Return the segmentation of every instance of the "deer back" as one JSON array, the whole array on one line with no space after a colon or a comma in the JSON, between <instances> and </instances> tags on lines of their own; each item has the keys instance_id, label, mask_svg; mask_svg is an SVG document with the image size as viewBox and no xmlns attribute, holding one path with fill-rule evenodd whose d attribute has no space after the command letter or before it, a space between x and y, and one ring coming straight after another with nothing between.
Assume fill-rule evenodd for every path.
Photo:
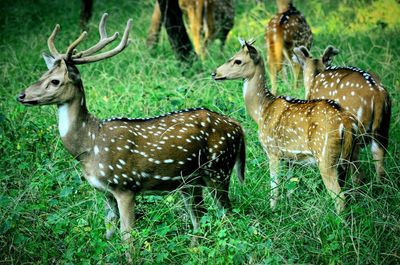
<instances>
[{"instance_id":1,"label":"deer back","mask_svg":"<svg viewBox=\"0 0 400 265\"><path fill-rule=\"evenodd\" d=\"M356 116L361 125L361 131L370 132L379 127L380 121L382 116L387 115L390 102L388 93L379 81L370 74L360 69L353 67L327 67L326 70L315 76L314 83L310 90L309 98L328 98L337 101L345 110L349 111Z\"/></svg>"},{"instance_id":2,"label":"deer back","mask_svg":"<svg viewBox=\"0 0 400 265\"><path fill-rule=\"evenodd\" d=\"M280 157L294 158L301 160L312 155L319 162L328 159L334 162L342 156L343 149L342 142L344 131L355 132L357 126L356 121L352 116L342 111L339 105L333 101L329 100L301 100L279 97L266 109L264 124L260 131L260 140L268 153ZM346 150L346 155L348 158L350 150ZM353 140L348 141L353 143Z\"/></svg>"}]
</instances>

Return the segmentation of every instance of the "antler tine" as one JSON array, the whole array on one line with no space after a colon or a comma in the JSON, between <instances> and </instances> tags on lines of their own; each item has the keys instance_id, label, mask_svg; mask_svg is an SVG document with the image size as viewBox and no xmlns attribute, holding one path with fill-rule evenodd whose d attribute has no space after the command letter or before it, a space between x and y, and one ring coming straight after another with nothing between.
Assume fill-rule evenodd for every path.
<instances>
[{"instance_id":1,"label":"antler tine","mask_svg":"<svg viewBox=\"0 0 400 265\"><path fill-rule=\"evenodd\" d=\"M82 41L87 35L87 32L85 31L83 32L82 32L80 36L71 44L69 46L66 53L66 59L68 60L72 59L72 57L74 50Z\"/></svg>"},{"instance_id":2,"label":"antler tine","mask_svg":"<svg viewBox=\"0 0 400 265\"><path fill-rule=\"evenodd\" d=\"M61 57L61 55L57 50L55 47L54 42L55 37L59 30L60 30L60 26L61 25L57 24L48 39L48 47L51 54L54 58Z\"/></svg>"},{"instance_id":3,"label":"antler tine","mask_svg":"<svg viewBox=\"0 0 400 265\"><path fill-rule=\"evenodd\" d=\"M113 49L109 51L100 54L79 58L72 58L72 61L76 64L84 64L94 62L108 58L113 56L119 53L123 50L129 45L130 41L130 39L128 39L130 28L131 30L132 24L132 19L129 19L125 28L123 36L119 44Z\"/></svg>"},{"instance_id":4,"label":"antler tine","mask_svg":"<svg viewBox=\"0 0 400 265\"><path fill-rule=\"evenodd\" d=\"M100 38L99 42L95 45L84 51L80 52L72 57L75 58L79 58L88 56L93 54L100 50L113 41L118 37L119 33L115 32L111 37L107 37L106 28L105 30L106 21L108 17L108 13L104 13L100 21L99 26L99 32Z\"/></svg>"}]
</instances>

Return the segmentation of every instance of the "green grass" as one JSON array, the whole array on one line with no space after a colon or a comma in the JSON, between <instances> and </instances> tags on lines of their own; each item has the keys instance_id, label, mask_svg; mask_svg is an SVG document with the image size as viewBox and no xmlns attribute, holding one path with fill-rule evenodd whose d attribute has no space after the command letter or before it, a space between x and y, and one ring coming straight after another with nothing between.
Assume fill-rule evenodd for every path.
<instances>
[{"instance_id":1,"label":"green grass","mask_svg":"<svg viewBox=\"0 0 400 265\"><path fill-rule=\"evenodd\" d=\"M271 3L257 7L254 1L237 1L235 28L231 32L225 50L221 52L217 44L211 45L206 61L186 65L177 63L164 32L157 50L149 51L144 44L152 10L151 1L112 1L96 1L88 38L81 46L87 47L97 41L97 23L103 12L109 12L108 32L121 31L129 17L133 18L132 43L123 53L111 59L89 65L79 66L86 91L88 106L91 112L101 118L116 116L140 117L153 116L181 108L202 106L232 116L242 123L247 133L247 168L245 185L239 185L234 175L230 193L235 211L224 218L207 196L209 212L202 220L199 234L202 238L198 247L190 247L192 231L189 219L178 194L173 192L165 196L138 196L137 211L141 215L133 232L137 263L152 264L276 264L290 263L331 264L400 264L400 163L399 95L400 35L399 4L392 0L366 1L296 1L315 32L314 53L320 53L330 43L341 49L341 54L334 60L337 65L352 65L376 72L392 96L393 103L389 150L386 164L387 178L382 184L376 184L372 159L367 149L362 152L362 166L367 174L367 184L356 187L347 184L349 203L344 213L338 217L324 187L317 169L312 167L297 167L293 173L300 181L282 184L282 190L295 189L292 197L281 196L276 212L269 209L269 171L266 157L257 141L256 124L245 114L240 81L213 82L209 74L238 50L237 36L257 39L256 45L265 54L263 37L264 27L276 8ZM40 54L47 50L46 40L57 22L62 26L55 45L62 51L79 33L79 1L41 1L3 0L1 4L1 17L0 62L1 66L0 95L0 264L53 263L69 264L124 263L124 248L118 235L109 241L104 238L104 195L90 187L83 179L79 165L65 150L58 134L55 106L27 108L17 103L14 96L39 78L47 70ZM282 82L278 91L284 94L300 97L304 94L302 89L294 90ZM384 12L377 11L370 15L371 3L375 5L386 4Z\"/></svg>"}]
</instances>

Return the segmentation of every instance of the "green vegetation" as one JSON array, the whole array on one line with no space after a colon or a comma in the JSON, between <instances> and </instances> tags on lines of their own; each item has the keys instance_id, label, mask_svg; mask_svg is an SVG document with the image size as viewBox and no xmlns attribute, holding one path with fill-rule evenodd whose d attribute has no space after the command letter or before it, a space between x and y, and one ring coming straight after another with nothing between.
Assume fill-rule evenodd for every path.
<instances>
[{"instance_id":1,"label":"green vegetation","mask_svg":"<svg viewBox=\"0 0 400 265\"><path fill-rule=\"evenodd\" d=\"M115 116L141 117L152 116L178 109L201 106L232 116L242 123L247 133L247 172L245 184L241 186L233 175L230 194L234 207L233 213L221 219L221 214L207 195L208 214L201 220L201 230L195 233L202 238L198 247L190 247L192 234L191 224L178 194L173 192L165 196L138 196L137 210L139 217L133 233L137 264L288 264L298 263L321 264L400 264L400 146L399 111L400 21L398 1L390 0L337 1L319 0L296 1L299 9L303 11L316 35L312 52L319 53L329 44L336 45L342 52L333 62L338 65L352 65L376 72L391 94L393 101L390 147L387 159L387 178L381 185L375 182L374 167L368 150L362 151L362 166L367 174L367 184L355 187L347 184L349 203L344 213L339 216L335 213L333 203L325 190L317 169L312 167L297 167L291 180L282 184L282 190L295 189L292 197L281 196L276 212L269 209L269 171L266 157L258 142L255 123L245 114L240 81L213 82L209 74L238 50L237 36L257 39L256 45L265 55L263 35L264 27L276 8L269 0L265 5L256 5L255 1L236 1L236 24L222 53L217 43L210 46L206 61L185 65L176 61L164 32L157 50L147 50L145 40L152 10L152 1L111 1L96 1L88 38L81 46L87 47L98 40L97 24L103 12L109 12L108 32L122 31L128 18L133 17L132 43L122 54L102 62L79 67L85 87L89 110L100 118ZM79 1L44 1L2 0L1 5L0 76L0 264L52 263L71 264L124 263L124 250L119 235L108 241L104 238L104 195L90 187L83 179L80 167L66 151L59 137L54 106L27 108L17 103L14 96L39 78L46 68L40 54L47 50L46 40L57 22L62 28L56 43L59 51L65 51L66 46L79 35ZM287 95L303 97L303 89L294 90L282 82L278 91Z\"/></svg>"}]
</instances>

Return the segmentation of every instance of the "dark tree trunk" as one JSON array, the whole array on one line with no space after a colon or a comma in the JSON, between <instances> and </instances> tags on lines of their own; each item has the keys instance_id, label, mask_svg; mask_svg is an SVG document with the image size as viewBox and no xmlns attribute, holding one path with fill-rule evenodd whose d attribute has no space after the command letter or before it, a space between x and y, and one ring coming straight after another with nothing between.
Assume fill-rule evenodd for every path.
<instances>
[{"instance_id":1,"label":"dark tree trunk","mask_svg":"<svg viewBox=\"0 0 400 265\"><path fill-rule=\"evenodd\" d=\"M182 12L180 8L177 0L158 0L161 12L161 17L167 32L171 45L177 56L180 60L185 61L190 61L195 55L193 49L193 47L185 28L182 16Z\"/></svg>"},{"instance_id":2,"label":"dark tree trunk","mask_svg":"<svg viewBox=\"0 0 400 265\"><path fill-rule=\"evenodd\" d=\"M81 4L80 23L80 27L82 31L86 30L86 27L88 22L92 15L93 4L93 0L81 0Z\"/></svg>"}]
</instances>

